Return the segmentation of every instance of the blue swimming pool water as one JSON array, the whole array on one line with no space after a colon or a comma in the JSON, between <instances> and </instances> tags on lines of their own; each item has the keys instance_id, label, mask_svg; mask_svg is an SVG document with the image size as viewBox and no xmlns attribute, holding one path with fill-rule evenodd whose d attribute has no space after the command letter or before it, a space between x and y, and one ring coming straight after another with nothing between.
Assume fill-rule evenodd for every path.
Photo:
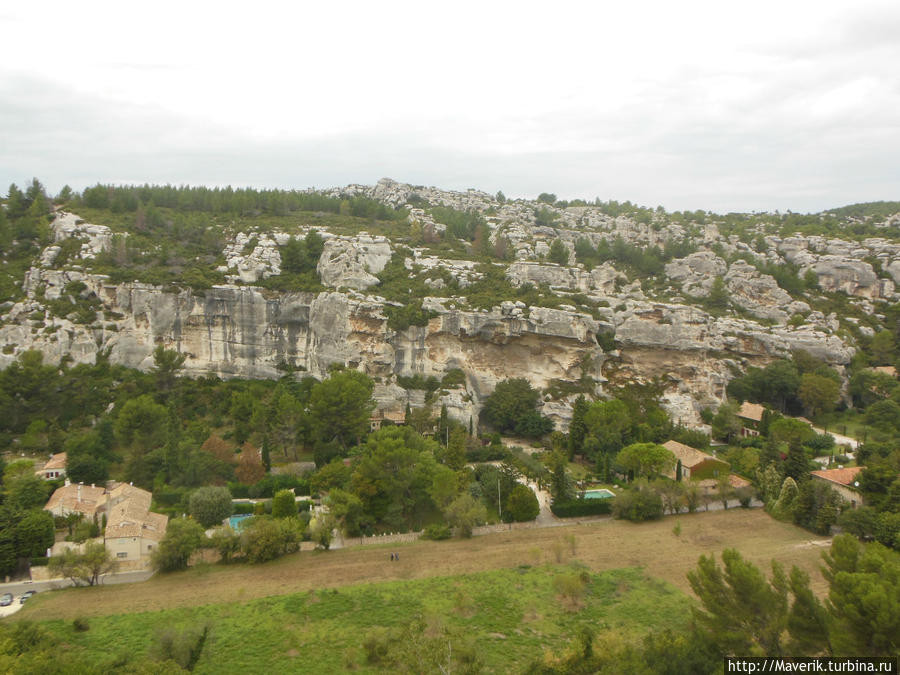
<instances>
[{"instance_id":1,"label":"blue swimming pool water","mask_svg":"<svg viewBox=\"0 0 900 675\"><path fill-rule=\"evenodd\" d=\"M231 528L237 531L241 529L242 525L242 521L252 517L252 514L237 514L239 515L234 515L228 518L228 521Z\"/></svg>"},{"instance_id":2,"label":"blue swimming pool water","mask_svg":"<svg viewBox=\"0 0 900 675\"><path fill-rule=\"evenodd\" d=\"M587 499L606 499L614 497L615 495L613 492L607 489L597 489L593 490L589 490L585 491L584 498Z\"/></svg>"}]
</instances>

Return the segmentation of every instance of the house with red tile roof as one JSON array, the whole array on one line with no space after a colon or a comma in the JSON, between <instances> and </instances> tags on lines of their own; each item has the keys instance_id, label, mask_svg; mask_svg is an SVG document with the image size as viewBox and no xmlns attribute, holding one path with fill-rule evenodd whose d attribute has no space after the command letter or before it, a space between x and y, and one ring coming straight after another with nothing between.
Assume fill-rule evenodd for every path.
<instances>
[{"instance_id":1,"label":"house with red tile roof","mask_svg":"<svg viewBox=\"0 0 900 675\"><path fill-rule=\"evenodd\" d=\"M88 486L81 484L72 484L67 481L66 485L54 491L44 508L55 516L63 516L75 512L99 523L101 515L105 515L107 520L104 532L104 543L113 558L120 561L145 562L164 536L167 528L168 517L150 511L152 493L127 483L111 483L109 487Z\"/></svg>"},{"instance_id":2,"label":"house with red tile roof","mask_svg":"<svg viewBox=\"0 0 900 675\"><path fill-rule=\"evenodd\" d=\"M111 556L118 561L135 561L146 560L158 546L166 532L168 520L167 516L149 511L152 498L152 493L125 483L115 486L109 493L107 524L104 533L104 542Z\"/></svg>"},{"instance_id":3,"label":"house with red tile roof","mask_svg":"<svg viewBox=\"0 0 900 675\"><path fill-rule=\"evenodd\" d=\"M64 516L70 513L81 513L87 518L92 519L105 511L106 507L106 488L93 485L74 484L67 481L65 486L59 488L52 494L44 508L55 516Z\"/></svg>"},{"instance_id":4,"label":"house with red tile roof","mask_svg":"<svg viewBox=\"0 0 900 675\"><path fill-rule=\"evenodd\" d=\"M730 465L726 462L701 451L676 441L671 440L661 445L674 454L677 461L681 461L683 478L696 480L716 478L721 474L730 472ZM675 467L667 475L674 480L676 473Z\"/></svg>"},{"instance_id":5,"label":"house with red tile roof","mask_svg":"<svg viewBox=\"0 0 900 675\"><path fill-rule=\"evenodd\" d=\"M858 475L867 467L848 467L844 468L818 470L810 472L813 479L828 483L853 509L864 504L863 497L858 488Z\"/></svg>"},{"instance_id":6,"label":"house with red tile roof","mask_svg":"<svg viewBox=\"0 0 900 675\"><path fill-rule=\"evenodd\" d=\"M54 480L60 478L64 478L66 475L67 453L63 452L51 455L49 460L39 469L34 473L45 480Z\"/></svg>"},{"instance_id":7,"label":"house with red tile roof","mask_svg":"<svg viewBox=\"0 0 900 675\"><path fill-rule=\"evenodd\" d=\"M762 419L765 409L763 405L747 402L743 402L737 416L741 419L743 426L741 433L742 436L759 436L759 425Z\"/></svg>"}]
</instances>

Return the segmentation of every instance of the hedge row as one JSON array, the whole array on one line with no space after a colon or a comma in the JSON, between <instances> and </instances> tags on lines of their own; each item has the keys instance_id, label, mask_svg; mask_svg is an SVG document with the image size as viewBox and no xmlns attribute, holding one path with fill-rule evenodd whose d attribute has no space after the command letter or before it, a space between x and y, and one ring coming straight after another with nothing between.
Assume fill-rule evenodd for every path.
<instances>
[{"instance_id":1,"label":"hedge row","mask_svg":"<svg viewBox=\"0 0 900 675\"><path fill-rule=\"evenodd\" d=\"M561 502L555 502L551 504L551 511L555 516L563 518L607 514L611 513L612 507L612 499L593 500L577 499L571 501Z\"/></svg>"}]
</instances>

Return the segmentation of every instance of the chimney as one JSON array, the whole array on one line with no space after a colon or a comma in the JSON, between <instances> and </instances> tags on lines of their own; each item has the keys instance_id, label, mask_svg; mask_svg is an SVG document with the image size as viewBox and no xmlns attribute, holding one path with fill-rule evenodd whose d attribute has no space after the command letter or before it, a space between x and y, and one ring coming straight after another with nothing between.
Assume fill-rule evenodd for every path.
<instances>
[{"instance_id":1,"label":"chimney","mask_svg":"<svg viewBox=\"0 0 900 675\"><path fill-rule=\"evenodd\" d=\"M79 483L77 487L77 501L80 503L82 500L82 483Z\"/></svg>"},{"instance_id":2,"label":"chimney","mask_svg":"<svg viewBox=\"0 0 900 675\"><path fill-rule=\"evenodd\" d=\"M92 488L95 488L95 484L93 482L91 485Z\"/></svg>"}]
</instances>

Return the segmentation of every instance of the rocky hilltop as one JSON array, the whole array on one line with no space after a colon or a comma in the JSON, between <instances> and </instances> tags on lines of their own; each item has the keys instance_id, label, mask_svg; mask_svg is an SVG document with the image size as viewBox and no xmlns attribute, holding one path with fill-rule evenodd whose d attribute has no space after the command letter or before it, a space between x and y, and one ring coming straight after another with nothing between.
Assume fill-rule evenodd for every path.
<instances>
[{"instance_id":1,"label":"rocky hilltop","mask_svg":"<svg viewBox=\"0 0 900 675\"><path fill-rule=\"evenodd\" d=\"M858 338L876 331L882 306L898 301L895 285L900 279L899 216L873 224L885 233L853 240L784 232L777 219L758 218L739 233L729 232L710 215L702 223L661 213L610 215L608 205L568 205L547 201L507 200L478 191L454 192L382 180L374 186L353 185L317 193L343 199L363 197L405 212L404 225L389 232L348 232L300 222L293 229L224 227L219 271L225 282L201 289L114 280L93 270L92 262L127 235L60 209L51 225L53 243L42 250L22 281L23 297L2 307L0 366L5 367L26 350L39 349L50 362L91 363L104 351L112 362L144 369L152 366L152 349L161 344L185 354L189 374L275 379L290 371L321 377L334 362L362 370L377 380L376 396L382 408L422 405L422 392L399 387L398 376L442 376L454 368L464 371L465 384L437 392L452 417L469 422L500 379L524 376L544 392L544 412L565 428L577 392L601 395L610 382L659 378L668 387L665 399L674 417L689 425L699 423L698 411L723 399L726 383L746 367L804 350L840 369L852 359ZM324 241L315 273L325 291L297 292L271 290L262 283L282 273L284 246L314 229ZM457 257L442 254L427 243L448 239L450 227L439 218L451 212L478 216L497 259L485 262L466 243ZM428 292L410 297L425 317L409 326L392 324L391 312L409 303L382 296L384 270L400 259L410 280L419 280ZM474 304L467 293L495 271L511 290L543 289L551 307L498 296L491 308ZM651 279L621 259L582 260L584 251L608 250L623 252L677 250ZM774 276L789 268L796 284ZM849 311L833 312L837 297Z\"/></svg>"}]
</instances>

